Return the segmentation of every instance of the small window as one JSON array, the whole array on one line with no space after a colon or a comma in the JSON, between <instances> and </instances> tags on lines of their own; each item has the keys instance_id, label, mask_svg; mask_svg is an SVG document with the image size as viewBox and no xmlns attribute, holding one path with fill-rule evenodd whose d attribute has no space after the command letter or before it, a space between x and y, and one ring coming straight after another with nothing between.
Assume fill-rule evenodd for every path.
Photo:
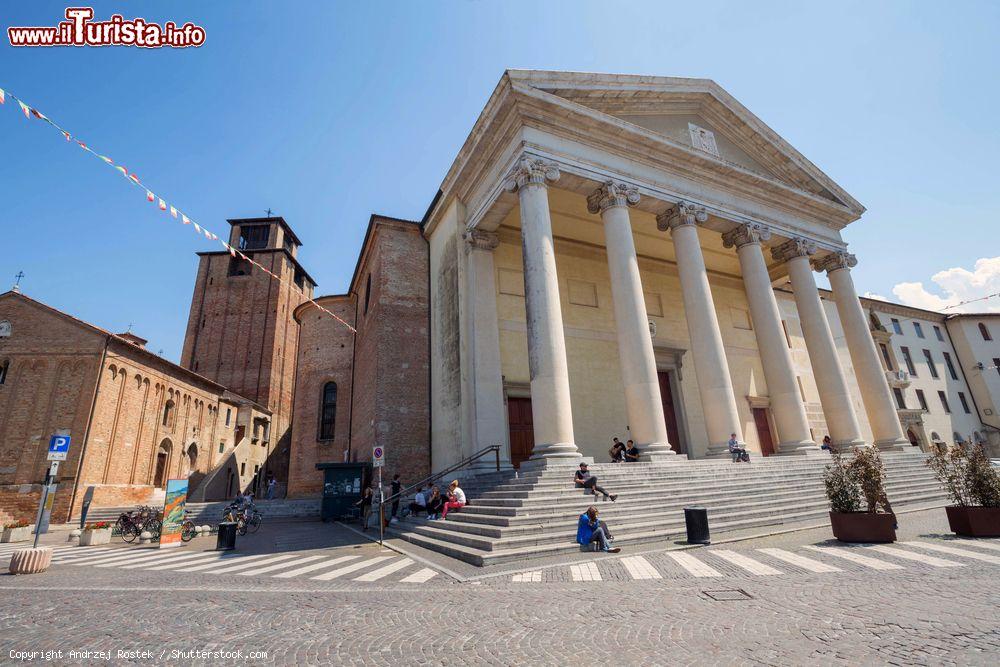
<instances>
[{"instance_id":1,"label":"small window","mask_svg":"<svg viewBox=\"0 0 1000 667\"><path fill-rule=\"evenodd\" d=\"M0 366L0 385L6 384L5 383L8 373L10 362L9 360L5 360Z\"/></svg>"},{"instance_id":2,"label":"small window","mask_svg":"<svg viewBox=\"0 0 1000 667\"><path fill-rule=\"evenodd\" d=\"M920 322L914 322L913 324L917 337L922 339L925 337Z\"/></svg>"},{"instance_id":3,"label":"small window","mask_svg":"<svg viewBox=\"0 0 1000 667\"><path fill-rule=\"evenodd\" d=\"M931 377L936 379L939 377L937 369L930 351L924 348L923 353L929 369Z\"/></svg>"},{"instance_id":4,"label":"small window","mask_svg":"<svg viewBox=\"0 0 1000 667\"><path fill-rule=\"evenodd\" d=\"M911 376L916 377L917 375L915 367L908 347L902 346L900 349L902 354L908 371Z\"/></svg>"},{"instance_id":5,"label":"small window","mask_svg":"<svg viewBox=\"0 0 1000 667\"><path fill-rule=\"evenodd\" d=\"M923 390L917 389L915 392L921 409L926 412L929 412L929 410Z\"/></svg>"},{"instance_id":6,"label":"small window","mask_svg":"<svg viewBox=\"0 0 1000 667\"><path fill-rule=\"evenodd\" d=\"M236 276L251 275L252 271L252 266L250 262L239 257L230 257L228 271L228 276Z\"/></svg>"},{"instance_id":7,"label":"small window","mask_svg":"<svg viewBox=\"0 0 1000 667\"><path fill-rule=\"evenodd\" d=\"M939 326L935 325L933 325L933 329L936 337L938 341L944 342L944 339L942 331Z\"/></svg>"},{"instance_id":8,"label":"small window","mask_svg":"<svg viewBox=\"0 0 1000 667\"><path fill-rule=\"evenodd\" d=\"M958 376L952 361L950 354L947 352L943 352L943 357L950 376L952 380L958 380Z\"/></svg>"},{"instance_id":9,"label":"small window","mask_svg":"<svg viewBox=\"0 0 1000 667\"><path fill-rule=\"evenodd\" d=\"M894 370L891 358L891 356L887 347L885 344L879 344L879 345L887 370L892 371Z\"/></svg>"},{"instance_id":10,"label":"small window","mask_svg":"<svg viewBox=\"0 0 1000 667\"><path fill-rule=\"evenodd\" d=\"M231 419L231 412L232 414L231 408L227 408L226 413L225 421L225 425L228 427L230 425Z\"/></svg>"},{"instance_id":11,"label":"small window","mask_svg":"<svg viewBox=\"0 0 1000 667\"><path fill-rule=\"evenodd\" d=\"M891 318L891 322L894 332L901 335L903 332L899 320L895 318Z\"/></svg>"},{"instance_id":12,"label":"small window","mask_svg":"<svg viewBox=\"0 0 1000 667\"><path fill-rule=\"evenodd\" d=\"M893 388L893 392L896 402L898 409L905 410L906 408L904 396L902 390L899 388Z\"/></svg>"},{"instance_id":13,"label":"small window","mask_svg":"<svg viewBox=\"0 0 1000 667\"><path fill-rule=\"evenodd\" d=\"M980 322L978 325L981 334L984 341L993 341L992 337L985 323Z\"/></svg>"},{"instance_id":14,"label":"small window","mask_svg":"<svg viewBox=\"0 0 1000 667\"><path fill-rule=\"evenodd\" d=\"M806 396L803 384L800 376L796 376L796 378L801 398L804 403L806 402Z\"/></svg>"},{"instance_id":15,"label":"small window","mask_svg":"<svg viewBox=\"0 0 1000 667\"><path fill-rule=\"evenodd\" d=\"M225 446L225 441L220 441L218 451L220 454L224 452Z\"/></svg>"},{"instance_id":16,"label":"small window","mask_svg":"<svg viewBox=\"0 0 1000 667\"><path fill-rule=\"evenodd\" d=\"M240 230L239 245L239 249L246 250L263 249L267 247L270 231L270 225L253 225L245 226L241 225Z\"/></svg>"},{"instance_id":17,"label":"small window","mask_svg":"<svg viewBox=\"0 0 1000 667\"><path fill-rule=\"evenodd\" d=\"M963 410L966 414L971 414L971 413L965 394L962 392L958 392L958 396Z\"/></svg>"},{"instance_id":18,"label":"small window","mask_svg":"<svg viewBox=\"0 0 1000 667\"><path fill-rule=\"evenodd\" d=\"M950 414L951 412L947 397L944 391L937 391L939 399L944 410L946 414Z\"/></svg>"},{"instance_id":19,"label":"small window","mask_svg":"<svg viewBox=\"0 0 1000 667\"><path fill-rule=\"evenodd\" d=\"M785 320L781 322L785 337L788 348L791 349L792 347L792 342L789 333L787 323Z\"/></svg>"},{"instance_id":20,"label":"small window","mask_svg":"<svg viewBox=\"0 0 1000 667\"><path fill-rule=\"evenodd\" d=\"M246 463L245 461L241 463L240 470L240 474L241 476L245 475Z\"/></svg>"},{"instance_id":21,"label":"small window","mask_svg":"<svg viewBox=\"0 0 1000 667\"><path fill-rule=\"evenodd\" d=\"M323 388L321 399L321 407L320 416L319 435L318 439L322 441L329 441L334 439L335 435L337 391L337 386L335 382L327 382Z\"/></svg>"},{"instance_id":22,"label":"small window","mask_svg":"<svg viewBox=\"0 0 1000 667\"><path fill-rule=\"evenodd\" d=\"M171 428L173 424L174 408L174 404L173 400L168 400L164 406L164 409L162 419L162 426L169 428Z\"/></svg>"},{"instance_id":23,"label":"small window","mask_svg":"<svg viewBox=\"0 0 1000 667\"><path fill-rule=\"evenodd\" d=\"M371 291L371 274L369 273L366 280L366 284L364 302L364 314L367 314L369 307Z\"/></svg>"}]
</instances>

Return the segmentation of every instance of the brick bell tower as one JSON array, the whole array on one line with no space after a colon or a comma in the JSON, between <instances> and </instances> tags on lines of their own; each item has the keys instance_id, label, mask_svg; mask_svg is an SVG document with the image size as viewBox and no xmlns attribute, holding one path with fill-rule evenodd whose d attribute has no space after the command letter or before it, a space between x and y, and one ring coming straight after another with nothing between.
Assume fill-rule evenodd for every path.
<instances>
[{"instance_id":1,"label":"brick bell tower","mask_svg":"<svg viewBox=\"0 0 1000 667\"><path fill-rule=\"evenodd\" d=\"M260 479L272 472L284 489L287 482L298 328L293 316L295 308L313 295L315 283L295 258L301 243L282 216L261 218L229 219L232 230L228 243L284 280L279 282L248 262L223 251L198 253L200 259L181 360L182 365L269 409L273 413L266 441L253 446L268 447L268 457Z\"/></svg>"}]
</instances>

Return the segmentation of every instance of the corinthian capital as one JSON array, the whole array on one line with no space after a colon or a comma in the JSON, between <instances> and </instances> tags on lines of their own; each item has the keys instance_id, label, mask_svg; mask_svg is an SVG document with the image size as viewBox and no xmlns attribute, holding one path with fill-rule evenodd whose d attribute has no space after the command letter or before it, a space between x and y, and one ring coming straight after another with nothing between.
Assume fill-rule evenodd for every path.
<instances>
[{"instance_id":1,"label":"corinthian capital","mask_svg":"<svg viewBox=\"0 0 1000 667\"><path fill-rule=\"evenodd\" d=\"M783 262L798 257L807 257L815 254L817 248L816 243L808 239L799 237L795 237L771 249L772 257L777 261Z\"/></svg>"},{"instance_id":2,"label":"corinthian capital","mask_svg":"<svg viewBox=\"0 0 1000 667\"><path fill-rule=\"evenodd\" d=\"M587 199L589 213L602 213L609 208L616 207L634 206L639 202L640 196L636 187L623 182L615 182L609 180L596 189Z\"/></svg>"},{"instance_id":3,"label":"corinthian capital","mask_svg":"<svg viewBox=\"0 0 1000 667\"><path fill-rule=\"evenodd\" d=\"M465 239L470 248L474 250L479 250L492 251L498 246L499 242L498 234L491 232L475 229L468 231L465 235Z\"/></svg>"},{"instance_id":4,"label":"corinthian capital","mask_svg":"<svg viewBox=\"0 0 1000 667\"><path fill-rule=\"evenodd\" d=\"M845 251L837 251L813 261L814 268L818 271L825 271L829 272L840 269L848 269L857 265L857 261L856 256Z\"/></svg>"},{"instance_id":5,"label":"corinthian capital","mask_svg":"<svg viewBox=\"0 0 1000 667\"><path fill-rule=\"evenodd\" d=\"M683 201L681 201L657 216L657 226L660 231L672 230L683 225L693 225L706 222L708 218L707 210L702 206Z\"/></svg>"},{"instance_id":6,"label":"corinthian capital","mask_svg":"<svg viewBox=\"0 0 1000 667\"><path fill-rule=\"evenodd\" d=\"M546 181L553 182L559 179L560 173L556 163L536 158L521 157L506 178L505 187L509 192L515 192L529 184L546 185Z\"/></svg>"},{"instance_id":7,"label":"corinthian capital","mask_svg":"<svg viewBox=\"0 0 1000 667\"><path fill-rule=\"evenodd\" d=\"M760 242L769 240L771 236L771 232L769 228L758 223L743 223L722 235L723 243L726 248L736 247L737 249L750 244L759 244Z\"/></svg>"}]
</instances>

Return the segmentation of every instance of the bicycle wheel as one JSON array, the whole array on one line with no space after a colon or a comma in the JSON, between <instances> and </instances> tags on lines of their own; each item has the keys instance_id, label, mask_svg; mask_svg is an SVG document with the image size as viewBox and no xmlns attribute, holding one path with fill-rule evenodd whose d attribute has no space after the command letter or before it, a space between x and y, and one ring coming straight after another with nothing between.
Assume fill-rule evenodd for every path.
<instances>
[{"instance_id":1,"label":"bicycle wheel","mask_svg":"<svg viewBox=\"0 0 1000 667\"><path fill-rule=\"evenodd\" d=\"M189 520L185 520L182 526L181 537L182 541L188 542L194 537L195 533L195 527L194 523Z\"/></svg>"},{"instance_id":2,"label":"bicycle wheel","mask_svg":"<svg viewBox=\"0 0 1000 667\"><path fill-rule=\"evenodd\" d=\"M121 530L121 536L124 542L131 543L138 537L139 537L140 531L139 527L132 523L126 523Z\"/></svg>"},{"instance_id":3,"label":"bicycle wheel","mask_svg":"<svg viewBox=\"0 0 1000 667\"><path fill-rule=\"evenodd\" d=\"M262 516L259 514L254 514L249 520L247 526L247 530L251 533L255 533L259 529L262 522Z\"/></svg>"},{"instance_id":4,"label":"bicycle wheel","mask_svg":"<svg viewBox=\"0 0 1000 667\"><path fill-rule=\"evenodd\" d=\"M161 531L162 525L160 521L155 519L151 519L143 526L143 530L151 533L153 539L159 539Z\"/></svg>"},{"instance_id":5,"label":"bicycle wheel","mask_svg":"<svg viewBox=\"0 0 1000 667\"><path fill-rule=\"evenodd\" d=\"M243 536L247 534L247 522L243 518L239 518L237 522L237 531L239 535Z\"/></svg>"}]
</instances>

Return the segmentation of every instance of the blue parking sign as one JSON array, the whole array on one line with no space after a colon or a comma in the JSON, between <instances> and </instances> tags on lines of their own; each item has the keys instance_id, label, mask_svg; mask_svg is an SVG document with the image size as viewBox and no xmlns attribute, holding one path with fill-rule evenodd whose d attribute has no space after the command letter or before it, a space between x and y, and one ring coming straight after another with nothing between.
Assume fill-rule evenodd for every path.
<instances>
[{"instance_id":1,"label":"blue parking sign","mask_svg":"<svg viewBox=\"0 0 1000 667\"><path fill-rule=\"evenodd\" d=\"M63 461L67 460L68 451L71 443L71 439L69 435L53 435L50 440L47 459L51 461Z\"/></svg>"}]
</instances>

